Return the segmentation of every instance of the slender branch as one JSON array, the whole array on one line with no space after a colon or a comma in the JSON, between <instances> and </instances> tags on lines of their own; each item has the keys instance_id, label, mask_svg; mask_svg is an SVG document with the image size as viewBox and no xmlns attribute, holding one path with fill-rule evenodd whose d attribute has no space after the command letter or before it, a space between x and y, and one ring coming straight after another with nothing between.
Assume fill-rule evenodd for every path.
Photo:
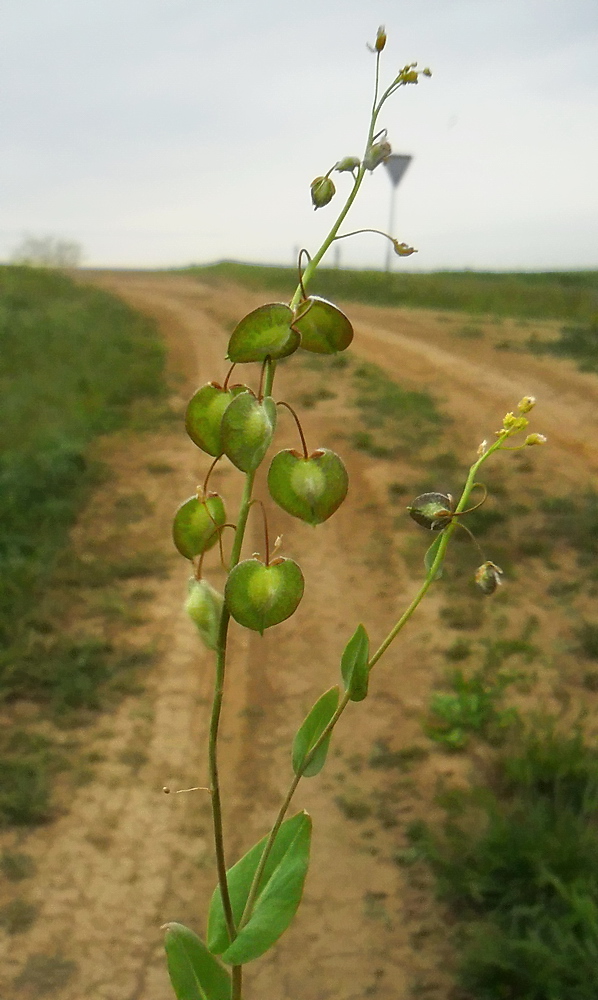
<instances>
[{"instance_id":1,"label":"slender branch","mask_svg":"<svg viewBox=\"0 0 598 1000\"><path fill-rule=\"evenodd\" d=\"M308 459L309 455L303 430L297 413L291 405L284 401L280 401L277 405L282 406L289 410L294 418L301 440L305 460Z\"/></svg>"}]
</instances>

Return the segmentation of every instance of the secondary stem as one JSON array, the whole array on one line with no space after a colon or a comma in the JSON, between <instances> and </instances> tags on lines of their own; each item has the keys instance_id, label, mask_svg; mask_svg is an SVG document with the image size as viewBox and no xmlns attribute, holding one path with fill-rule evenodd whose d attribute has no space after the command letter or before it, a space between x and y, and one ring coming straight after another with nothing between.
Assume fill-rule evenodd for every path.
<instances>
[{"instance_id":1,"label":"secondary stem","mask_svg":"<svg viewBox=\"0 0 598 1000\"><path fill-rule=\"evenodd\" d=\"M239 926L240 929L246 924L250 917L258 895L261 881L267 861L296 789L306 768L321 745L331 733L351 699L346 691L333 716L305 758L298 773L294 775L270 832L253 879ZM435 580L444 559L451 536L457 526L457 522L453 522L443 531L436 556L419 590L410 604L378 649L369 660L368 667L370 671L380 658L410 618ZM478 469L489 456L502 445L503 437L500 437L471 467L455 512L461 512L466 508L471 492L474 488Z\"/></svg>"}]
</instances>

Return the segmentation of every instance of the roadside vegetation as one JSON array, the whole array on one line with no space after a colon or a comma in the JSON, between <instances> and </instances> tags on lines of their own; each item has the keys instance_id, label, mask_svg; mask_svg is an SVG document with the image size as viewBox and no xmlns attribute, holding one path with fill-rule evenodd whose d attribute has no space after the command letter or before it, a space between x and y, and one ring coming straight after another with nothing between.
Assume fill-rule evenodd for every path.
<instances>
[{"instance_id":1,"label":"roadside vegetation","mask_svg":"<svg viewBox=\"0 0 598 1000\"><path fill-rule=\"evenodd\" d=\"M0 335L3 363L0 379L0 664L0 705L26 702L37 708L26 724L0 729L0 824L38 823L50 817L51 777L68 764L50 734L37 732L34 720L72 721L78 712L93 712L102 706L106 693L131 684L133 669L144 656L116 648L95 632L69 634L68 611L75 604L73 586L93 585L94 560L78 561L69 545L69 531L94 485L107 473L90 455L89 446L96 436L127 427L144 429L163 419L165 412L164 350L154 324L105 293L73 283L68 277L48 270L25 267L0 267ZM125 548L113 573L136 576ZM110 562L95 574L110 575ZM136 574L146 576L145 565Z\"/></svg>"},{"instance_id":2,"label":"roadside vegetation","mask_svg":"<svg viewBox=\"0 0 598 1000\"><path fill-rule=\"evenodd\" d=\"M595 322L598 315L598 271L552 272L504 272L444 271L418 274L346 269L320 268L313 280L313 292L325 297L382 306L446 309L474 314L570 320L582 323ZM184 272L197 275L204 282L236 282L254 290L264 289L288 295L292 294L297 280L296 268L262 266L226 261L211 265L190 267Z\"/></svg>"}]
</instances>

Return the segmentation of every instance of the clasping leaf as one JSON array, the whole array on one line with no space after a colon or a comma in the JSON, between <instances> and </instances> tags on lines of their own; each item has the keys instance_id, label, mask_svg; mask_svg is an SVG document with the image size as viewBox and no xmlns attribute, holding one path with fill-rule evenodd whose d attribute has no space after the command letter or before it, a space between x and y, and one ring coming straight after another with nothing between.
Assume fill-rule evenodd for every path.
<instances>
[{"instance_id":1,"label":"clasping leaf","mask_svg":"<svg viewBox=\"0 0 598 1000\"><path fill-rule=\"evenodd\" d=\"M224 961L231 964L243 964L258 957L268 950L289 926L300 903L308 867L311 836L311 817L305 812L301 812L281 825L265 866L255 904L251 916L234 941L230 943L222 906L220 890L216 888L211 901L208 920L208 947L213 954L221 954ZM237 927L241 919L254 877L268 838L264 838L228 871L229 890L234 919Z\"/></svg>"},{"instance_id":2,"label":"clasping leaf","mask_svg":"<svg viewBox=\"0 0 598 1000\"><path fill-rule=\"evenodd\" d=\"M337 685L323 694L311 709L297 733L293 742L292 755L292 764L295 774L300 773L304 760L332 718L338 706L340 692ZM309 777L318 774L324 765L329 747L331 731L318 748L312 759L303 772L303 777Z\"/></svg>"},{"instance_id":3,"label":"clasping leaf","mask_svg":"<svg viewBox=\"0 0 598 1000\"><path fill-rule=\"evenodd\" d=\"M173 922L165 925L166 932L165 945L169 975L177 1000L231 1000L231 983L229 973L209 951L197 935L187 927L179 923Z\"/></svg>"},{"instance_id":4,"label":"clasping leaf","mask_svg":"<svg viewBox=\"0 0 598 1000\"><path fill-rule=\"evenodd\" d=\"M368 691L369 671L368 667L369 657L369 639L364 626L360 624L346 646L341 659L341 672L346 689L352 701L362 701L367 695Z\"/></svg>"}]
</instances>

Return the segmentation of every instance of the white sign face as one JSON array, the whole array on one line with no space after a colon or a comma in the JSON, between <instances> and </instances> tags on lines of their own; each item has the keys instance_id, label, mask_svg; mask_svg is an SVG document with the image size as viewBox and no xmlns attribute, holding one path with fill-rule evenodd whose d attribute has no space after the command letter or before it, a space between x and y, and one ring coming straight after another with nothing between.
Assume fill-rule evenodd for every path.
<instances>
[{"instance_id":1,"label":"white sign face","mask_svg":"<svg viewBox=\"0 0 598 1000\"><path fill-rule=\"evenodd\" d=\"M402 178L412 160L412 156L408 155L392 154L383 162L390 175L392 184L396 187Z\"/></svg>"}]
</instances>

